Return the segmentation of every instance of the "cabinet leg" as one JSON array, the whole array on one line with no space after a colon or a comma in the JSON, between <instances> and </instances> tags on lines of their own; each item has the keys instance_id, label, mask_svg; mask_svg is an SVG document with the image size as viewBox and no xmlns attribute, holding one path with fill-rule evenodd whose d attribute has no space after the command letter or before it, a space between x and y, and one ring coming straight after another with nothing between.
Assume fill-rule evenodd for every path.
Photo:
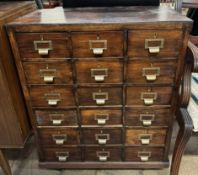
<instances>
[{"instance_id":1,"label":"cabinet leg","mask_svg":"<svg viewBox=\"0 0 198 175\"><path fill-rule=\"evenodd\" d=\"M0 164L3 171L5 175L11 175L12 173L11 174L11 169L9 165L8 161L2 149L0 149Z\"/></svg>"}]
</instances>

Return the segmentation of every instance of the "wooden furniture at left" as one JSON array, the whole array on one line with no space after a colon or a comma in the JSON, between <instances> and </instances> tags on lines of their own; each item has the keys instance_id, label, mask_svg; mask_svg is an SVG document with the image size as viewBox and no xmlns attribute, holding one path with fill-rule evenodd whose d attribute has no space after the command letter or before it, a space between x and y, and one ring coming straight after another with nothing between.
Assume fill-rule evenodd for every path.
<instances>
[{"instance_id":1,"label":"wooden furniture at left","mask_svg":"<svg viewBox=\"0 0 198 175\"><path fill-rule=\"evenodd\" d=\"M0 90L1 94L0 101L0 164L5 174L11 174L11 169L10 171L9 165L5 157L2 149L9 148L22 148L29 135L31 130L30 127L22 94L12 57L11 51L4 26L4 24L13 20L18 17L33 11L36 7L34 2L16 2L0 2Z\"/></svg>"}]
</instances>

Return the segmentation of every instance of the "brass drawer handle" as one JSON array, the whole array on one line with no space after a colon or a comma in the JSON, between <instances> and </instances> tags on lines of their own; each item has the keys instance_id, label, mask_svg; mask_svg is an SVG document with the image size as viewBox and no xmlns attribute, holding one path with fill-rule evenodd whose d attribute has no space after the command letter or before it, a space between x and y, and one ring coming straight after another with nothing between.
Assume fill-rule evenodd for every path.
<instances>
[{"instance_id":1,"label":"brass drawer handle","mask_svg":"<svg viewBox=\"0 0 198 175\"><path fill-rule=\"evenodd\" d=\"M96 152L98 159L99 157L99 161L103 162L107 161L110 156L110 152L106 151L97 151L97 154Z\"/></svg>"},{"instance_id":2,"label":"brass drawer handle","mask_svg":"<svg viewBox=\"0 0 198 175\"><path fill-rule=\"evenodd\" d=\"M50 53L48 52L53 49L52 45L52 41L50 40L41 40L37 41L34 41L34 49L39 52L37 53L42 56L46 56ZM42 47L42 45L48 45L48 47Z\"/></svg>"},{"instance_id":3,"label":"brass drawer handle","mask_svg":"<svg viewBox=\"0 0 198 175\"><path fill-rule=\"evenodd\" d=\"M108 69L105 68L101 69L97 68L99 69L91 69L91 77L93 77L96 82L103 82L105 79L106 76L107 78L108 74Z\"/></svg>"},{"instance_id":4,"label":"brass drawer handle","mask_svg":"<svg viewBox=\"0 0 198 175\"><path fill-rule=\"evenodd\" d=\"M149 68L143 68L142 70L142 74L146 79L148 81L155 81L157 78L158 75L159 77L160 73L160 68L158 67L151 67Z\"/></svg>"},{"instance_id":5,"label":"brass drawer handle","mask_svg":"<svg viewBox=\"0 0 198 175\"><path fill-rule=\"evenodd\" d=\"M96 92L92 94L94 102L95 100L96 102L96 104L99 105L105 105L106 101L109 99L108 94L107 92Z\"/></svg>"},{"instance_id":6,"label":"brass drawer handle","mask_svg":"<svg viewBox=\"0 0 198 175\"><path fill-rule=\"evenodd\" d=\"M63 162L67 161L69 156L69 152L56 152L56 156L58 159L58 161Z\"/></svg>"},{"instance_id":7,"label":"brass drawer handle","mask_svg":"<svg viewBox=\"0 0 198 175\"><path fill-rule=\"evenodd\" d=\"M63 134L65 135L52 135L52 137L55 142L55 144L59 145L63 145L66 140L67 142L67 135Z\"/></svg>"},{"instance_id":8,"label":"brass drawer handle","mask_svg":"<svg viewBox=\"0 0 198 175\"><path fill-rule=\"evenodd\" d=\"M108 134L97 134L95 135L97 142L98 140L98 144L102 145L106 144L109 139L110 141L110 135Z\"/></svg>"},{"instance_id":9,"label":"brass drawer handle","mask_svg":"<svg viewBox=\"0 0 198 175\"><path fill-rule=\"evenodd\" d=\"M94 119L96 120L98 125L102 125L106 124L106 121L109 120L109 114L98 113L97 115L96 113Z\"/></svg>"},{"instance_id":10,"label":"brass drawer handle","mask_svg":"<svg viewBox=\"0 0 198 175\"><path fill-rule=\"evenodd\" d=\"M138 152L138 156L140 159L140 160L144 162L149 161L149 159L151 156L151 152L141 151L143 152Z\"/></svg>"},{"instance_id":11,"label":"brass drawer handle","mask_svg":"<svg viewBox=\"0 0 198 175\"><path fill-rule=\"evenodd\" d=\"M49 114L49 116L51 120L53 125L61 125L64 120L62 119L64 116L64 114Z\"/></svg>"},{"instance_id":12,"label":"brass drawer handle","mask_svg":"<svg viewBox=\"0 0 198 175\"><path fill-rule=\"evenodd\" d=\"M60 95L59 93L47 93L46 92L45 97L47 101L49 106L56 106L57 105L60 100L61 102Z\"/></svg>"},{"instance_id":13,"label":"brass drawer handle","mask_svg":"<svg viewBox=\"0 0 198 175\"><path fill-rule=\"evenodd\" d=\"M139 136L139 140L140 140L142 145L149 145L151 140L152 140L152 135L150 134L140 134Z\"/></svg>"},{"instance_id":14,"label":"brass drawer handle","mask_svg":"<svg viewBox=\"0 0 198 175\"><path fill-rule=\"evenodd\" d=\"M161 50L164 46L164 39L160 38L156 38L152 39L145 39L145 49L148 49L149 51L149 53L154 54L158 53L160 52L160 48Z\"/></svg>"},{"instance_id":15,"label":"brass drawer handle","mask_svg":"<svg viewBox=\"0 0 198 175\"><path fill-rule=\"evenodd\" d=\"M153 92L142 92L141 95L141 100L143 100L145 105L153 105L155 100L157 99L157 93Z\"/></svg>"},{"instance_id":16,"label":"brass drawer handle","mask_svg":"<svg viewBox=\"0 0 198 175\"><path fill-rule=\"evenodd\" d=\"M93 54L96 55L102 55L107 48L107 40L89 40L89 46L91 51L92 49Z\"/></svg>"},{"instance_id":17,"label":"brass drawer handle","mask_svg":"<svg viewBox=\"0 0 198 175\"><path fill-rule=\"evenodd\" d=\"M53 83L54 79L56 76L57 70L55 69L49 69L47 65L46 69L40 69L39 73L40 71L40 76L43 77L43 81L46 83Z\"/></svg>"},{"instance_id":18,"label":"brass drawer handle","mask_svg":"<svg viewBox=\"0 0 198 175\"><path fill-rule=\"evenodd\" d=\"M155 114L140 114L140 121L141 121L143 126L147 127L152 125L152 121L153 122L155 118Z\"/></svg>"}]
</instances>

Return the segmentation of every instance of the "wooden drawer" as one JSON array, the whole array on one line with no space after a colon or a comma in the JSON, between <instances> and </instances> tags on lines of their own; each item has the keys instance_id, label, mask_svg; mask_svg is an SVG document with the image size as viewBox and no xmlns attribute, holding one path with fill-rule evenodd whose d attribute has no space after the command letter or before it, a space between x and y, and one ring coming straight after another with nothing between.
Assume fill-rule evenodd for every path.
<instances>
[{"instance_id":1,"label":"wooden drawer","mask_svg":"<svg viewBox=\"0 0 198 175\"><path fill-rule=\"evenodd\" d=\"M117 109L87 109L85 110L81 110L81 119L82 125L121 125L122 123L122 111Z\"/></svg>"},{"instance_id":2,"label":"wooden drawer","mask_svg":"<svg viewBox=\"0 0 198 175\"><path fill-rule=\"evenodd\" d=\"M97 128L91 129L86 129L84 128L82 132L83 134L84 145L85 144L95 144L99 145L114 144L121 144L121 138L122 133L121 129L113 129L105 128L107 129L101 128L102 129Z\"/></svg>"},{"instance_id":3,"label":"wooden drawer","mask_svg":"<svg viewBox=\"0 0 198 175\"><path fill-rule=\"evenodd\" d=\"M155 147L157 148L147 147L126 147L125 150L125 160L128 161L148 162L149 161L164 161L164 148L159 148Z\"/></svg>"},{"instance_id":4,"label":"wooden drawer","mask_svg":"<svg viewBox=\"0 0 198 175\"><path fill-rule=\"evenodd\" d=\"M78 91L79 104L82 106L95 106L112 105L121 105L122 103L122 88L118 87L114 87L108 88L100 87L102 88L79 88Z\"/></svg>"},{"instance_id":5,"label":"wooden drawer","mask_svg":"<svg viewBox=\"0 0 198 175\"><path fill-rule=\"evenodd\" d=\"M69 57L69 48L68 37L66 33L16 33L16 38L20 53L22 59L27 61L32 59L33 57L34 59L34 60L43 58L46 59L64 59Z\"/></svg>"},{"instance_id":6,"label":"wooden drawer","mask_svg":"<svg viewBox=\"0 0 198 175\"><path fill-rule=\"evenodd\" d=\"M76 147L72 148L69 147L65 148L44 148L42 151L43 156L44 154L44 159L42 161L59 162L64 162L77 161L81 161L81 149L79 148L74 148Z\"/></svg>"},{"instance_id":7,"label":"wooden drawer","mask_svg":"<svg viewBox=\"0 0 198 175\"><path fill-rule=\"evenodd\" d=\"M130 58L139 57L177 57L179 53L182 42L182 31L177 31L171 30L173 31L159 30L161 31L155 30L141 30L137 31L129 31L128 38L128 55Z\"/></svg>"},{"instance_id":8,"label":"wooden drawer","mask_svg":"<svg viewBox=\"0 0 198 175\"><path fill-rule=\"evenodd\" d=\"M133 145L165 145L166 138L167 132L167 130L165 129L145 129L147 128L131 129L131 128L126 130L126 144Z\"/></svg>"},{"instance_id":9,"label":"wooden drawer","mask_svg":"<svg viewBox=\"0 0 198 175\"><path fill-rule=\"evenodd\" d=\"M123 63L120 61L103 61L94 59L93 61L77 61L76 63L77 79L78 83L122 83L123 81Z\"/></svg>"},{"instance_id":10,"label":"wooden drawer","mask_svg":"<svg viewBox=\"0 0 198 175\"><path fill-rule=\"evenodd\" d=\"M128 83L139 84L148 84L146 83L153 84L173 84L175 80L176 72L176 66L177 62L175 61L160 61L162 62L156 61L151 61L153 62L146 60L142 61L131 61L128 63L127 72L127 81Z\"/></svg>"},{"instance_id":11,"label":"wooden drawer","mask_svg":"<svg viewBox=\"0 0 198 175\"><path fill-rule=\"evenodd\" d=\"M55 146L74 145L80 144L80 138L78 129L72 128L41 128L43 129L38 129L38 133L39 141L41 144L41 145L48 146Z\"/></svg>"},{"instance_id":12,"label":"wooden drawer","mask_svg":"<svg viewBox=\"0 0 198 175\"><path fill-rule=\"evenodd\" d=\"M72 87L66 86L31 86L30 91L31 100L33 108L34 107L62 107L71 106L75 106L75 103L73 94Z\"/></svg>"},{"instance_id":13,"label":"wooden drawer","mask_svg":"<svg viewBox=\"0 0 198 175\"><path fill-rule=\"evenodd\" d=\"M171 87L134 87L127 87L127 105L142 105L146 106L157 105L171 105L171 101L173 93L173 88Z\"/></svg>"},{"instance_id":14,"label":"wooden drawer","mask_svg":"<svg viewBox=\"0 0 198 175\"><path fill-rule=\"evenodd\" d=\"M142 126L146 127L155 126L169 126L171 118L172 118L170 109L168 108L153 108L147 107L149 108L127 108L126 111L125 124L128 126Z\"/></svg>"},{"instance_id":15,"label":"wooden drawer","mask_svg":"<svg viewBox=\"0 0 198 175\"><path fill-rule=\"evenodd\" d=\"M74 110L55 110L57 111L51 110L36 110L35 112L37 124L40 126L73 126L77 125L77 112Z\"/></svg>"},{"instance_id":16,"label":"wooden drawer","mask_svg":"<svg viewBox=\"0 0 198 175\"><path fill-rule=\"evenodd\" d=\"M71 64L67 62L61 62L45 63L47 62L35 63L25 62L24 64L23 62L24 70L26 75L27 83L32 84L71 84L73 83L72 78L72 71Z\"/></svg>"},{"instance_id":17,"label":"wooden drawer","mask_svg":"<svg viewBox=\"0 0 198 175\"><path fill-rule=\"evenodd\" d=\"M75 58L82 58L99 57L97 56L104 57L123 57L123 45L124 43L123 32L119 31L108 31L104 32L76 32L72 33L73 54Z\"/></svg>"},{"instance_id":18,"label":"wooden drawer","mask_svg":"<svg viewBox=\"0 0 198 175\"><path fill-rule=\"evenodd\" d=\"M121 148L119 147L86 147L85 150L85 161L98 161L102 162L111 161L121 161Z\"/></svg>"}]
</instances>

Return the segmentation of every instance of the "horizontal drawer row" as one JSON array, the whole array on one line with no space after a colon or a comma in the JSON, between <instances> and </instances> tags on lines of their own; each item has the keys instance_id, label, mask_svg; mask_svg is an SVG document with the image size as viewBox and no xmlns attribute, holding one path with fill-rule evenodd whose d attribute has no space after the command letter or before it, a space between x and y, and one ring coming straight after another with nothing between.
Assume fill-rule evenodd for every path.
<instances>
[{"instance_id":1,"label":"horizontal drawer row","mask_svg":"<svg viewBox=\"0 0 198 175\"><path fill-rule=\"evenodd\" d=\"M176 67L177 61L169 61L161 62L157 61L153 62L144 60L145 61L130 61L127 65L127 71L125 79L126 79L126 83L140 84L144 84L148 83L153 84L173 84L175 80L176 72ZM124 73L123 66L124 68L124 63L121 61L107 61L96 60L92 61L78 61L75 63L76 75L77 83L81 84L86 83L123 83ZM72 64L68 62L54 62L48 63L44 62L40 63L25 62L23 64L26 77L27 83L32 84L73 84L72 73Z\"/></svg>"},{"instance_id":2,"label":"horizontal drawer row","mask_svg":"<svg viewBox=\"0 0 198 175\"><path fill-rule=\"evenodd\" d=\"M56 86L30 86L30 94L31 102L33 107L59 107L76 106L75 95L73 87L67 86L58 85ZM165 87L127 87L126 90L125 101L126 105L142 105L146 106L155 105L171 105L171 101L173 93L173 87L163 86ZM85 88L81 87L77 89L77 95L78 101L80 106L92 106L113 105L123 105L123 91L122 87L89 87Z\"/></svg>"},{"instance_id":3,"label":"horizontal drawer row","mask_svg":"<svg viewBox=\"0 0 198 175\"><path fill-rule=\"evenodd\" d=\"M94 147L74 148L69 147L65 148L46 148L42 149L43 158L41 161L63 162L78 161L98 161L102 162L111 161L122 161L124 158L124 161L135 161L139 162L160 161L164 161L165 159L164 148L141 147L125 147L124 150L122 148L118 147Z\"/></svg>"},{"instance_id":4,"label":"horizontal drawer row","mask_svg":"<svg viewBox=\"0 0 198 175\"><path fill-rule=\"evenodd\" d=\"M154 126L168 126L171 118L171 113L170 109L166 108L157 108L153 109L147 108L126 108L125 116L123 118L122 110L120 109L81 109L80 112L80 116L79 116L81 123L82 126L95 125L99 126L112 125L122 125L124 121L125 126L147 126L145 127ZM78 124L78 120L77 111L75 110L36 110L35 115L38 127L39 126L77 126Z\"/></svg>"},{"instance_id":5,"label":"horizontal drawer row","mask_svg":"<svg viewBox=\"0 0 198 175\"><path fill-rule=\"evenodd\" d=\"M76 58L99 57L122 57L125 55L124 50L124 45L127 40L128 49L127 54L130 57L151 57L149 56L158 57L177 57L181 46L182 35L181 31L154 30L148 31L149 30L135 31L128 31L128 39L123 31L115 31L93 32L71 32L71 34L61 32L59 33L17 33L16 38L21 56L23 60L27 60L39 58L50 58L54 59L59 58L67 58L72 56Z\"/></svg>"},{"instance_id":6,"label":"horizontal drawer row","mask_svg":"<svg viewBox=\"0 0 198 175\"><path fill-rule=\"evenodd\" d=\"M124 131L123 130L118 128L114 129L106 128L91 128L93 129L84 128L79 131L79 129L75 128L41 128L43 129L38 129L38 135L40 144L46 146L57 146L55 145L64 146L69 145L88 144L102 145L111 144L122 144L124 138L126 146L127 145L165 145L167 133L167 129L165 128L151 128L153 129L143 128L135 129L129 128ZM81 137L82 141L79 141Z\"/></svg>"}]
</instances>

